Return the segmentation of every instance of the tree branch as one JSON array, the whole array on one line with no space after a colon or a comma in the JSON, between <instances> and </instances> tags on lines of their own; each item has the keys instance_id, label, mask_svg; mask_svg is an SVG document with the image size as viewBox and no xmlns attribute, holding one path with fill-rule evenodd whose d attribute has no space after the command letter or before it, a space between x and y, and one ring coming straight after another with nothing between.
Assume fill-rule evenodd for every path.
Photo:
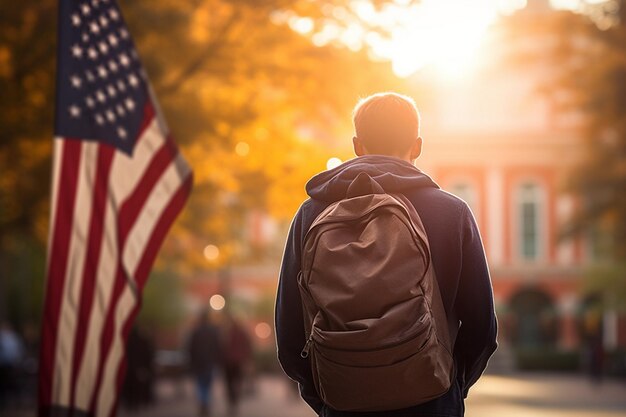
<instances>
[{"instance_id":1,"label":"tree branch","mask_svg":"<svg viewBox=\"0 0 626 417\"><path fill-rule=\"evenodd\" d=\"M165 97L172 94L177 91L184 82L201 68L214 54L218 49L223 41L225 36L239 18L241 14L239 10L236 10L215 36L212 41L208 43L203 53L198 56L185 67L179 73L174 79L159 87L158 90L159 97Z\"/></svg>"}]
</instances>

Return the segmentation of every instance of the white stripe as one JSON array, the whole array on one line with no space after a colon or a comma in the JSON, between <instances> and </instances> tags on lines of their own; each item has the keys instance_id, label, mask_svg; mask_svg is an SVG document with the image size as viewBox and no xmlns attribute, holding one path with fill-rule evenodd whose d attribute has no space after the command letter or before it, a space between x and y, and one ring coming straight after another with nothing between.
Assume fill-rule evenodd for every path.
<instances>
[{"instance_id":1,"label":"white stripe","mask_svg":"<svg viewBox=\"0 0 626 417\"><path fill-rule=\"evenodd\" d=\"M123 264L129 276L134 277L138 263L141 259L144 250L151 236L154 227L160 217L163 210L189 173L189 168L182 156L179 154L164 172L162 176L155 185L137 219L130 231L123 249L122 256Z\"/></svg>"},{"instance_id":2,"label":"white stripe","mask_svg":"<svg viewBox=\"0 0 626 417\"><path fill-rule=\"evenodd\" d=\"M166 140L155 118L153 119L144 131L133 152L132 156L122 153L116 156L111 168L111 174L110 185L112 194L117 208L126 200L137 186L155 154L164 144Z\"/></svg>"},{"instance_id":3,"label":"white stripe","mask_svg":"<svg viewBox=\"0 0 626 417\"><path fill-rule=\"evenodd\" d=\"M98 267L96 275L95 297L92 307L87 331L85 348L77 380L75 405L80 409L87 410L90 404L94 389L101 352L100 351L102 335L116 277L118 249L117 240L117 221L116 210L109 196L105 209L105 222L103 232L103 239Z\"/></svg>"},{"instance_id":4,"label":"white stripe","mask_svg":"<svg viewBox=\"0 0 626 417\"><path fill-rule=\"evenodd\" d=\"M140 260L143 255L146 246L161 215L189 173L189 169L182 156L178 155L176 159L169 165L151 192L136 222L131 229L123 253L123 264L130 277L134 277ZM129 284L124 290L115 315L115 327L112 347L105 363L105 372L102 382L96 416L107 416L114 404L114 394L116 390L116 376L124 351L124 343L121 332L123 326L131 312L137 302L132 288Z\"/></svg>"},{"instance_id":5,"label":"white stripe","mask_svg":"<svg viewBox=\"0 0 626 417\"><path fill-rule=\"evenodd\" d=\"M47 248L52 248L52 238L54 235L54 231L55 219L58 202L58 185L62 160L61 155L63 147L64 139L57 137L55 137L53 144L52 178L51 183L51 202L49 222L48 244ZM48 255L46 269L48 270L50 259ZM49 249L48 254L49 255L51 251Z\"/></svg>"},{"instance_id":6,"label":"white stripe","mask_svg":"<svg viewBox=\"0 0 626 417\"><path fill-rule=\"evenodd\" d=\"M95 412L95 417L108 417L114 404L117 393L116 380L117 373L124 350L124 342L121 336L122 327L135 305L137 301L130 286L126 286L121 295L114 318L115 323L112 344L105 363L103 377Z\"/></svg>"},{"instance_id":7,"label":"white stripe","mask_svg":"<svg viewBox=\"0 0 626 417\"><path fill-rule=\"evenodd\" d=\"M73 367L73 357L75 336L80 302L80 293L88 239L89 225L92 210L93 194L93 188L99 144L95 142L82 142L81 147L81 156L78 174L78 182L74 213L65 278L65 283L62 294L62 299L57 338L57 345L55 349L55 362L52 403L61 406L68 406L70 400L71 374Z\"/></svg>"}]
</instances>

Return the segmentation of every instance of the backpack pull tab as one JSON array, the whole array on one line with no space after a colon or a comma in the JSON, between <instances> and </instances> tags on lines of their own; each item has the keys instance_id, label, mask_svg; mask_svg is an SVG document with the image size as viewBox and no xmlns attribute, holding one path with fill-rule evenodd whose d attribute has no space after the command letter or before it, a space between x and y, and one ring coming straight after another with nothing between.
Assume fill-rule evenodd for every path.
<instances>
[{"instance_id":1,"label":"backpack pull tab","mask_svg":"<svg viewBox=\"0 0 626 417\"><path fill-rule=\"evenodd\" d=\"M312 337L312 333L311 335L306 342L306 343L300 355L303 358L307 358L309 355L310 346L313 341Z\"/></svg>"}]
</instances>

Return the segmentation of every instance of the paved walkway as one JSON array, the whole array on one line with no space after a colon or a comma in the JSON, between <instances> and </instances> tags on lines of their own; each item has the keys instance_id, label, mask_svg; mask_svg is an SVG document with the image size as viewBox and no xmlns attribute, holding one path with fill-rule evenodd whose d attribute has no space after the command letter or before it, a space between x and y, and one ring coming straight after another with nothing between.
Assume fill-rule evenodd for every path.
<instances>
[{"instance_id":1,"label":"paved walkway","mask_svg":"<svg viewBox=\"0 0 626 417\"><path fill-rule=\"evenodd\" d=\"M253 393L247 394L242 400L238 417L313 417L317 416L300 398L296 390L288 379L277 376L258 377L254 384L255 389ZM186 379L181 386L176 387L166 383L159 384L157 388L157 395L160 399L156 406L147 408L138 412L133 412L121 409L117 417L194 417L198 415L198 410L195 402L194 389L192 382ZM225 401L225 390L221 380L217 379L212 392L214 402L211 417L228 417Z\"/></svg>"},{"instance_id":2,"label":"paved walkway","mask_svg":"<svg viewBox=\"0 0 626 417\"><path fill-rule=\"evenodd\" d=\"M598 386L591 385L586 379L578 375L526 374L514 374L504 376L486 375L470 393L470 398L466 406L466 417L626 417L626 381L608 381ZM295 395L289 384L281 377L260 377L256 383L256 393L247 397L242 403L239 417L315 417L314 413L300 400ZM180 393L169 384L160 384L158 390L160 401L156 406L137 412L121 411L118 417L195 417L197 413L193 397L193 388L190 382L186 381ZM215 407L212 417L226 417L223 386L218 382L214 388Z\"/></svg>"},{"instance_id":3,"label":"paved walkway","mask_svg":"<svg viewBox=\"0 0 626 417\"><path fill-rule=\"evenodd\" d=\"M592 385L587 379L577 375L531 374L517 374L509 376L485 375L471 391L466 407L466 417L475 417L606 417L626 416L626 383L622 381L607 381L600 385Z\"/></svg>"}]
</instances>

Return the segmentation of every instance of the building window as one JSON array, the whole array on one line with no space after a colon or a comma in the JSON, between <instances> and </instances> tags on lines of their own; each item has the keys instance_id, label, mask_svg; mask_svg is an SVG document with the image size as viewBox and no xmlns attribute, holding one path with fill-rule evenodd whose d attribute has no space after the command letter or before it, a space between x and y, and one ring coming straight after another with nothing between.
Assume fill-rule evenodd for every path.
<instances>
[{"instance_id":1,"label":"building window","mask_svg":"<svg viewBox=\"0 0 626 417\"><path fill-rule=\"evenodd\" d=\"M533 260L538 258L539 254L540 226L540 192L539 187L535 184L525 184L521 186L519 198L519 220L520 250L522 258L528 260Z\"/></svg>"}]
</instances>

